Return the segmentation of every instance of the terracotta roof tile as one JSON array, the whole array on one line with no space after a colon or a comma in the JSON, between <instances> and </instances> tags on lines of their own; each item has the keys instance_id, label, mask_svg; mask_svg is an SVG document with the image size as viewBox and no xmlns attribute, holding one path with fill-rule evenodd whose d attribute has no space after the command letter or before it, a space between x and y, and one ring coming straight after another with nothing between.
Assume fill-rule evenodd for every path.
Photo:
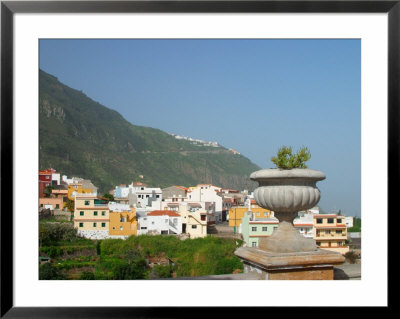
<instances>
[{"instance_id":1,"label":"terracotta roof tile","mask_svg":"<svg viewBox=\"0 0 400 319\"><path fill-rule=\"evenodd\" d=\"M169 210L157 210L150 212L146 215L151 216L160 216L167 215L171 217L180 217L180 214L176 213L175 211Z\"/></svg>"}]
</instances>

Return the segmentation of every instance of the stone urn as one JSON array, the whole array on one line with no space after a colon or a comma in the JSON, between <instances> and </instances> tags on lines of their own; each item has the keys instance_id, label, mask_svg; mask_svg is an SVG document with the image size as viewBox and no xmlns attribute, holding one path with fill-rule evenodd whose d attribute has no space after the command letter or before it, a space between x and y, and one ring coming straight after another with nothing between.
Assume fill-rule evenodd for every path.
<instances>
[{"instance_id":1,"label":"stone urn","mask_svg":"<svg viewBox=\"0 0 400 319\"><path fill-rule=\"evenodd\" d=\"M293 225L294 218L296 218L299 211L310 209L316 205L320 199L320 192L316 185L317 182L325 179L325 174L321 171L310 169L297 168L293 169L264 169L254 172L250 175L250 179L258 182L259 186L255 189L254 194L255 199L258 205L269 210L274 211L275 217L280 221L279 226L270 237L259 239L259 249L271 252L282 253L305 252L315 251L318 249L314 239L303 237Z\"/></svg>"}]
</instances>

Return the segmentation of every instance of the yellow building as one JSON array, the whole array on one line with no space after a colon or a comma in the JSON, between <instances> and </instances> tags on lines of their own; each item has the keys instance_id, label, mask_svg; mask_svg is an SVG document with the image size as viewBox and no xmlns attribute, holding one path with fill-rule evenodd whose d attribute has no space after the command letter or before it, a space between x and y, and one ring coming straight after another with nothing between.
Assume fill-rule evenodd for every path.
<instances>
[{"instance_id":1,"label":"yellow building","mask_svg":"<svg viewBox=\"0 0 400 319\"><path fill-rule=\"evenodd\" d=\"M97 195L97 187L96 187L88 180L78 179L73 181L73 183L69 184L68 187L68 199L73 200L74 200L76 194L91 194L96 193Z\"/></svg>"},{"instance_id":2,"label":"yellow building","mask_svg":"<svg viewBox=\"0 0 400 319\"><path fill-rule=\"evenodd\" d=\"M255 218L268 218L273 217L273 213L269 210L263 208L259 206L252 201L250 208L247 206L240 206L232 207L229 211L229 226L231 227L235 227L236 225L236 229L238 229L242 222L242 217L243 219L245 213L249 211L253 212L255 216Z\"/></svg>"},{"instance_id":3,"label":"yellow building","mask_svg":"<svg viewBox=\"0 0 400 319\"><path fill-rule=\"evenodd\" d=\"M182 218L182 233L190 234L190 238L199 238L207 236L207 211L202 211L196 208L192 208L191 206L185 207L184 205L180 205L179 209L179 213Z\"/></svg>"},{"instance_id":4,"label":"yellow building","mask_svg":"<svg viewBox=\"0 0 400 319\"><path fill-rule=\"evenodd\" d=\"M77 194L75 197L74 222L74 227L80 230L90 230L109 231L109 214L108 201L103 199L98 198L97 196L81 194Z\"/></svg>"},{"instance_id":5,"label":"yellow building","mask_svg":"<svg viewBox=\"0 0 400 319\"><path fill-rule=\"evenodd\" d=\"M331 214L319 214L314 216L314 238L318 247L321 249L324 249L337 252L344 254L350 250L346 243L347 235L347 228L345 222L345 217L339 215Z\"/></svg>"},{"instance_id":6,"label":"yellow building","mask_svg":"<svg viewBox=\"0 0 400 319\"><path fill-rule=\"evenodd\" d=\"M110 216L109 221L109 235L128 236L134 235L135 237L137 234L137 228L136 209L131 206L131 211L110 211L109 216Z\"/></svg>"}]
</instances>

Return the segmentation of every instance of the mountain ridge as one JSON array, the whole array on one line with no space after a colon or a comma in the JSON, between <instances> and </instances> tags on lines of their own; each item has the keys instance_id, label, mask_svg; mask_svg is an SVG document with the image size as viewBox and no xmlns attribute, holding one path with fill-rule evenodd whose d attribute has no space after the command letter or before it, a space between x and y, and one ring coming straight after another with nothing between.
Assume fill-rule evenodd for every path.
<instances>
[{"instance_id":1,"label":"mountain ridge","mask_svg":"<svg viewBox=\"0 0 400 319\"><path fill-rule=\"evenodd\" d=\"M93 100L82 92L64 85L54 76L39 69L39 169L52 167L63 174L91 179L94 184L103 192L107 192L116 185L138 180L155 187L167 187L173 185L193 186L199 183L209 183L228 188L247 189L254 189L255 184L248 178L251 172L260 168L245 157L221 146L196 145L187 140L177 139L169 133L156 128L135 125L129 122L119 113Z\"/></svg>"}]
</instances>

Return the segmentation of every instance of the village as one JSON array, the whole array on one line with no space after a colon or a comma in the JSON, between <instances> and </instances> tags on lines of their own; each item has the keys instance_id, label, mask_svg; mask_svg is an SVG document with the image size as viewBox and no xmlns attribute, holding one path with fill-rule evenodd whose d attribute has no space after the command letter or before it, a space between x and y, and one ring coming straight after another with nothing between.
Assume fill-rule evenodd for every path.
<instances>
[{"instance_id":1,"label":"village","mask_svg":"<svg viewBox=\"0 0 400 319\"><path fill-rule=\"evenodd\" d=\"M128 185L123 184L116 186L107 193L100 196L97 187L89 180L77 177L68 178L51 168L39 171L39 216L49 216L56 220L72 221L80 237L96 240L115 238L125 239L130 236L151 235L173 235L183 239L203 238L209 235L237 238L241 238L247 247L258 247L259 238L271 236L274 230L278 228L279 222L273 212L257 205L254 199L254 195L246 190L242 191L218 187L210 184L200 184L188 187L174 185L166 188L152 188L141 182L133 182ZM315 239L317 246L322 249L338 252L344 255L350 251L348 243L351 235L347 229L353 227L353 217L334 213L321 213L317 206L306 211L299 212L293 224L303 236Z\"/></svg>"}]
</instances>

